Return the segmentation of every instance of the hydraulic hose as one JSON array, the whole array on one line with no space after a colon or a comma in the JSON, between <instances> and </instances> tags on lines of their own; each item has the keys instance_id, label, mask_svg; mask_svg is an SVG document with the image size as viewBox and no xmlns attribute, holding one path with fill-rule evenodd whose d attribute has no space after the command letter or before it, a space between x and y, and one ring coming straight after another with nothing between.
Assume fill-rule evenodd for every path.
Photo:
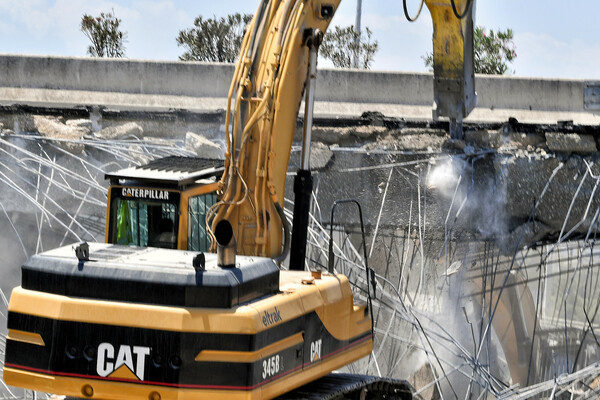
<instances>
[{"instance_id":1,"label":"hydraulic hose","mask_svg":"<svg viewBox=\"0 0 600 400\"><path fill-rule=\"evenodd\" d=\"M290 249L290 227L288 221L285 216L284 212L281 206L278 202L274 202L274 205L280 218L281 219L284 231L284 246L282 254L279 256L274 258L276 262L280 262L284 261L288 254Z\"/></svg>"},{"instance_id":2,"label":"hydraulic hose","mask_svg":"<svg viewBox=\"0 0 600 400\"><path fill-rule=\"evenodd\" d=\"M415 16L411 18L408 11L407 4L407 0L403 0L403 6L404 14L407 20L411 22L415 22L419 17L425 0L421 0L420 5L417 12Z\"/></svg>"},{"instance_id":3,"label":"hydraulic hose","mask_svg":"<svg viewBox=\"0 0 600 400\"><path fill-rule=\"evenodd\" d=\"M472 0L467 0L467 3L464 11L463 14L459 14L455 2L455 0L451 0L451 3L453 11L455 15L458 19L463 19L467 14L468 13L471 6Z\"/></svg>"}]
</instances>

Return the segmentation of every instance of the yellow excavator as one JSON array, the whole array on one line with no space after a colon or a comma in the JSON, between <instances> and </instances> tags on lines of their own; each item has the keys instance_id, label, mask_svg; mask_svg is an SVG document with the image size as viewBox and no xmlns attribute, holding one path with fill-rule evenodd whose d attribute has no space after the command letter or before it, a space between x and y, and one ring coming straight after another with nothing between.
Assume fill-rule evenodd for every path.
<instances>
[{"instance_id":1,"label":"yellow excavator","mask_svg":"<svg viewBox=\"0 0 600 400\"><path fill-rule=\"evenodd\" d=\"M246 32L230 89L225 124L227 143L224 166L219 162L175 157L108 174L111 183L107 208L106 243L82 243L48 251L31 257L22 267L22 284L11 293L3 380L10 385L79 398L172 400L181 399L355 398L412 399L410 387L403 381L367 376L329 373L370 354L373 347L373 323L370 304L372 273L365 267L367 301L355 299L347 277L332 271L313 271L305 266L307 220L312 183L309 162L318 47L340 0L262 0ZM472 0L426 0L434 21L434 63L437 114L448 116L455 131L475 100L472 70L463 59L472 49ZM283 213L284 186L298 112L303 96L305 105L302 163L294 182L295 199L293 229L289 228ZM286 258L290 261L288 270L280 268Z\"/></svg>"}]
</instances>

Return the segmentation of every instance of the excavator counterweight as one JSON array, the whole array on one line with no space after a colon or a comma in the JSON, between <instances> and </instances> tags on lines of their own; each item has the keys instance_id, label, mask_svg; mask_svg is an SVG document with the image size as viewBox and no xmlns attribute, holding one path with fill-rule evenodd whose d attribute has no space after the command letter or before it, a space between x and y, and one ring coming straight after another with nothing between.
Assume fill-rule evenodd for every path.
<instances>
[{"instance_id":1,"label":"excavator counterweight","mask_svg":"<svg viewBox=\"0 0 600 400\"><path fill-rule=\"evenodd\" d=\"M75 397L113 399L262 399L275 397L310 382L370 353L373 345L370 316L365 306L356 305L346 276L283 271L269 258L237 256L235 266L219 265L219 255L207 254L201 263L194 263L196 253L171 250L90 243L87 261L79 260L70 245L33 256L23 267L22 286L13 291L9 308L4 380L7 384Z\"/></svg>"}]
</instances>

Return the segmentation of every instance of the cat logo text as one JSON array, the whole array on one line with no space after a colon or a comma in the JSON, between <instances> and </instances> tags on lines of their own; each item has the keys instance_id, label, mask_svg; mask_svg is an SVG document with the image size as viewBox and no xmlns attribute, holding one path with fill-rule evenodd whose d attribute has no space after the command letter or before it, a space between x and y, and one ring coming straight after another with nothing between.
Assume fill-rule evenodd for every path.
<instances>
[{"instance_id":1,"label":"cat logo text","mask_svg":"<svg viewBox=\"0 0 600 400\"><path fill-rule=\"evenodd\" d=\"M97 374L102 377L108 377L132 380L144 380L145 364L146 358L150 353L150 347L121 345L117 348L109 343L102 343L98 346L97 353Z\"/></svg>"}]
</instances>

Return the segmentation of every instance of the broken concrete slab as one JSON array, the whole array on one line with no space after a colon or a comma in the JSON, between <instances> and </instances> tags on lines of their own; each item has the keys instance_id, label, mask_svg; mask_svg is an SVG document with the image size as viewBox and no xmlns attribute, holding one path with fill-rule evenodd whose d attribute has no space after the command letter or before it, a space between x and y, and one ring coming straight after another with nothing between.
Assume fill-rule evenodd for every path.
<instances>
[{"instance_id":1,"label":"broken concrete slab","mask_svg":"<svg viewBox=\"0 0 600 400\"><path fill-rule=\"evenodd\" d=\"M333 153L328 145L319 142L311 143L311 148L310 161L311 169L316 170L324 169L333 157Z\"/></svg>"},{"instance_id":2,"label":"broken concrete slab","mask_svg":"<svg viewBox=\"0 0 600 400\"><path fill-rule=\"evenodd\" d=\"M521 155L516 155L494 160L496 174L502 174L499 183L505 190L505 196L502 200L503 207L512 221L526 221L532 218L543 223L551 228L553 232L559 232L564 229L564 234L575 227L577 233L585 233L590 228L595 210L600 206L600 199L595 195L596 177L600 172L600 166L595 165L591 159L586 160L578 156L572 156L565 160L554 157L545 157L536 153L525 153ZM531 209L536 206L534 216Z\"/></svg>"},{"instance_id":3,"label":"broken concrete slab","mask_svg":"<svg viewBox=\"0 0 600 400\"><path fill-rule=\"evenodd\" d=\"M74 119L72 120L68 120L64 123L68 126L72 126L77 127L84 129L85 129L91 133L93 131L93 127L92 122L90 119Z\"/></svg>"},{"instance_id":4,"label":"broken concrete slab","mask_svg":"<svg viewBox=\"0 0 600 400\"><path fill-rule=\"evenodd\" d=\"M388 128L381 126L370 126L335 127L313 127L312 134L313 141L319 141L329 145L336 144L341 146L365 141L366 140L373 140L378 136L383 134L388 131Z\"/></svg>"},{"instance_id":5,"label":"broken concrete slab","mask_svg":"<svg viewBox=\"0 0 600 400\"><path fill-rule=\"evenodd\" d=\"M557 152L589 154L597 152L597 147L593 136L584 134L567 134L559 132L546 132L545 134L547 146L549 150Z\"/></svg>"},{"instance_id":6,"label":"broken concrete slab","mask_svg":"<svg viewBox=\"0 0 600 400\"><path fill-rule=\"evenodd\" d=\"M204 137L193 132L187 132L185 139L185 148L197 154L199 157L215 159L224 159L224 153L220 146L216 144L210 140Z\"/></svg>"},{"instance_id":7,"label":"broken concrete slab","mask_svg":"<svg viewBox=\"0 0 600 400\"><path fill-rule=\"evenodd\" d=\"M509 131L508 132L492 130L472 130L465 132L465 141L472 144L476 147L481 148L498 148L507 147L513 149L526 149L530 147L535 147L546 146L544 137L542 134L532 133L524 133Z\"/></svg>"},{"instance_id":8,"label":"broken concrete slab","mask_svg":"<svg viewBox=\"0 0 600 400\"><path fill-rule=\"evenodd\" d=\"M134 137L139 139L143 138L143 129L138 123L134 122L130 122L123 124L104 128L97 132L96 135L99 138L107 140L113 140L124 139L130 137Z\"/></svg>"},{"instance_id":9,"label":"broken concrete slab","mask_svg":"<svg viewBox=\"0 0 600 400\"><path fill-rule=\"evenodd\" d=\"M83 142L83 137L87 132L86 130L78 127L68 126L63 123L60 119L53 117L36 115L32 117L35 129L40 135L47 138L56 139L56 144L67 151L74 153L81 153L84 147Z\"/></svg>"},{"instance_id":10,"label":"broken concrete slab","mask_svg":"<svg viewBox=\"0 0 600 400\"><path fill-rule=\"evenodd\" d=\"M440 151L446 141L446 137L433 134L405 134L404 131L393 131L373 142L370 142L363 146L365 149L370 150L403 151Z\"/></svg>"},{"instance_id":11,"label":"broken concrete slab","mask_svg":"<svg viewBox=\"0 0 600 400\"><path fill-rule=\"evenodd\" d=\"M465 142L483 148L492 148L497 146L497 134L493 134L492 132L485 130L469 130L464 133L464 140L462 146L464 149ZM455 139L449 139L449 141L458 141ZM447 146L451 146L449 142Z\"/></svg>"},{"instance_id":12,"label":"broken concrete slab","mask_svg":"<svg viewBox=\"0 0 600 400\"><path fill-rule=\"evenodd\" d=\"M14 130L18 133L31 132L35 132L37 129L32 115L19 115L15 116L13 126L14 124Z\"/></svg>"},{"instance_id":13,"label":"broken concrete slab","mask_svg":"<svg viewBox=\"0 0 600 400\"><path fill-rule=\"evenodd\" d=\"M467 145L466 144L465 140L456 139L448 138L443 144L443 149L464 151Z\"/></svg>"},{"instance_id":14,"label":"broken concrete slab","mask_svg":"<svg viewBox=\"0 0 600 400\"><path fill-rule=\"evenodd\" d=\"M422 388L426 386L431 382L435 381L435 377L434 373L435 369L430 363L426 362L416 371L408 378L409 383L415 388ZM438 389L437 385L431 385L426 389L420 391L418 395L415 395L415 398L419 400L437 400L441 399Z\"/></svg>"}]
</instances>

